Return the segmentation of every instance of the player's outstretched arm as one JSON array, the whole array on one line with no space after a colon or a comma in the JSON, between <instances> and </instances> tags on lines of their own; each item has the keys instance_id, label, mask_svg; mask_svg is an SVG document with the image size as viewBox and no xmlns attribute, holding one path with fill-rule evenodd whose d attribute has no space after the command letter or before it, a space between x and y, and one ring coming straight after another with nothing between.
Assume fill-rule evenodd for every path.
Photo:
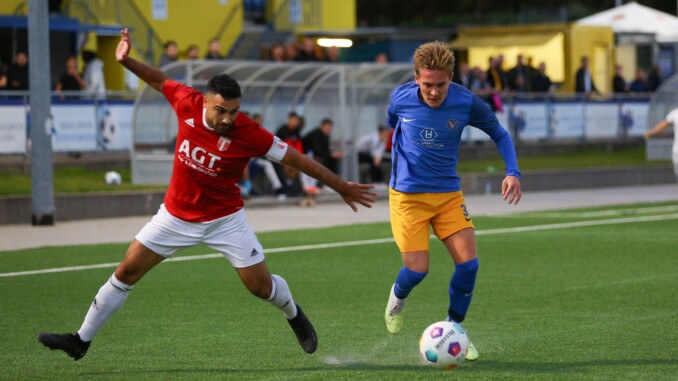
<instances>
[{"instance_id":1,"label":"player's outstretched arm","mask_svg":"<svg viewBox=\"0 0 678 381\"><path fill-rule=\"evenodd\" d=\"M157 91L162 92L162 87L165 81L169 79L163 72L153 67L129 57L129 53L131 48L131 42L127 27L121 31L121 39L116 50L116 60Z\"/></svg>"},{"instance_id":2,"label":"player's outstretched arm","mask_svg":"<svg viewBox=\"0 0 678 381\"><path fill-rule=\"evenodd\" d=\"M374 202L377 194L372 191L373 185L369 184L361 184L345 181L328 169L313 159L300 153L294 149L288 148L283 158L280 162L307 174L338 192L346 203L356 212L358 211L356 204L357 203L369 208Z\"/></svg>"},{"instance_id":3,"label":"player's outstretched arm","mask_svg":"<svg viewBox=\"0 0 678 381\"><path fill-rule=\"evenodd\" d=\"M665 120L663 120L660 122L651 129L644 132L643 135L644 138L647 139L650 137L657 135L661 132L666 129L670 126L669 122Z\"/></svg>"},{"instance_id":4,"label":"player's outstretched arm","mask_svg":"<svg viewBox=\"0 0 678 381\"><path fill-rule=\"evenodd\" d=\"M517 205L521 198L522 194L521 186L520 181L517 177L513 176L506 176L502 183L502 192L503 200L508 200L509 204L515 204Z\"/></svg>"}]
</instances>

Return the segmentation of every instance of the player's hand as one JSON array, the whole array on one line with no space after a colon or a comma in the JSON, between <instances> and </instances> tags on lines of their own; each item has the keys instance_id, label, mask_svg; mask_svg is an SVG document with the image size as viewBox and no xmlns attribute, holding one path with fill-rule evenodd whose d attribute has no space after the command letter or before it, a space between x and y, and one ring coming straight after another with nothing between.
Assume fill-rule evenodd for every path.
<instances>
[{"instance_id":1,"label":"player's hand","mask_svg":"<svg viewBox=\"0 0 678 381\"><path fill-rule=\"evenodd\" d=\"M517 177L513 176L506 176L502 183L502 192L503 200L508 200L509 204L515 204L517 205L521 198L522 194L521 186L520 181Z\"/></svg>"},{"instance_id":2,"label":"player's hand","mask_svg":"<svg viewBox=\"0 0 678 381\"><path fill-rule=\"evenodd\" d=\"M131 47L131 43L127 27L121 31L122 37L116 49L115 57L118 62L122 62L128 57Z\"/></svg>"},{"instance_id":3,"label":"player's hand","mask_svg":"<svg viewBox=\"0 0 678 381\"><path fill-rule=\"evenodd\" d=\"M359 210L355 204L356 202L366 207L371 208L373 203L376 199L377 194L371 190L375 187L371 184L364 184L349 182L347 182L348 186L347 191L341 194L344 201L352 208L355 213Z\"/></svg>"}]
</instances>

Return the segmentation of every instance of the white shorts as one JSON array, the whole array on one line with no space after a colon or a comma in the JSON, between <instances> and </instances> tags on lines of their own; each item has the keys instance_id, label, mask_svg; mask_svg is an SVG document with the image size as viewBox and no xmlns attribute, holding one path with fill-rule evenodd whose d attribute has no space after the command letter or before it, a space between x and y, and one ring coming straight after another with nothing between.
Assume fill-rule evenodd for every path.
<instances>
[{"instance_id":1,"label":"white shorts","mask_svg":"<svg viewBox=\"0 0 678 381\"><path fill-rule=\"evenodd\" d=\"M142 244L159 255L170 258L181 249L202 243L219 252L237 268L247 267L261 262L265 259L263 249L253 230L245 218L244 209L230 215L208 222L186 222L170 214L162 204L158 212L141 230L135 237Z\"/></svg>"}]
</instances>

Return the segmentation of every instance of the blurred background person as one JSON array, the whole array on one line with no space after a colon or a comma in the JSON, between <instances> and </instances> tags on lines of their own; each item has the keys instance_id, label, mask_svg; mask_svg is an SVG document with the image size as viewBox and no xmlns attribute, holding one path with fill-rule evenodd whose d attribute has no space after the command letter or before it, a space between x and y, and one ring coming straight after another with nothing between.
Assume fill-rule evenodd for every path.
<instances>
[{"instance_id":1,"label":"blurred background person","mask_svg":"<svg viewBox=\"0 0 678 381\"><path fill-rule=\"evenodd\" d=\"M164 45L164 49L163 53L160 58L158 65L158 67L162 67L178 60L178 56L179 50L176 41L172 40L168 40Z\"/></svg>"},{"instance_id":2,"label":"blurred background person","mask_svg":"<svg viewBox=\"0 0 678 381\"><path fill-rule=\"evenodd\" d=\"M196 44L193 44L189 45L186 51L186 59L191 60L195 60L200 59L199 52L199 48Z\"/></svg>"},{"instance_id":3,"label":"blurred background person","mask_svg":"<svg viewBox=\"0 0 678 381\"><path fill-rule=\"evenodd\" d=\"M226 58L222 55L221 50L221 45L220 41L216 38L214 38L209 41L208 47L208 51L205 56L204 58L209 60L210 59L220 60Z\"/></svg>"},{"instance_id":4,"label":"blurred background person","mask_svg":"<svg viewBox=\"0 0 678 381\"><path fill-rule=\"evenodd\" d=\"M6 74L7 80L7 90L29 90L29 74L28 57L25 52L20 51L16 54L14 62L8 69Z\"/></svg>"},{"instance_id":5,"label":"blurred background person","mask_svg":"<svg viewBox=\"0 0 678 381\"><path fill-rule=\"evenodd\" d=\"M623 72L623 67L620 65L615 65L615 74L613 77L613 93L625 93L629 91L628 85L622 74Z\"/></svg>"},{"instance_id":6,"label":"blurred background person","mask_svg":"<svg viewBox=\"0 0 678 381\"><path fill-rule=\"evenodd\" d=\"M368 182L379 184L385 184L384 170L383 166L386 154L386 149L387 145L390 141L391 135L391 129L383 125L379 125L376 132L360 137L356 143L356 148L358 152L359 163L365 163L369 165L369 174L370 178Z\"/></svg>"},{"instance_id":7,"label":"blurred background person","mask_svg":"<svg viewBox=\"0 0 678 381\"><path fill-rule=\"evenodd\" d=\"M60 94L63 91L80 91L86 89L86 84L79 72L76 56L70 56L66 59L65 66L66 70L60 76L58 81L55 86L55 91ZM64 97L62 94L60 99L75 99L78 97L72 95Z\"/></svg>"}]
</instances>

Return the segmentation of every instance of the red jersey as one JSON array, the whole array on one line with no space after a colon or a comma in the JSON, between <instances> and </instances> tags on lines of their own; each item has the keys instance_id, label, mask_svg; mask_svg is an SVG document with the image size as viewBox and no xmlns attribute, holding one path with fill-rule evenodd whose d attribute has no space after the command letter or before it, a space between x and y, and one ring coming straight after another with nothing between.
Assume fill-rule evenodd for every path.
<instances>
[{"instance_id":1,"label":"red jersey","mask_svg":"<svg viewBox=\"0 0 678 381\"><path fill-rule=\"evenodd\" d=\"M173 170L169 186L164 199L165 208L173 215L185 221L194 222L205 222L232 214L243 207L243 201L237 183L241 177L244 169L251 157L265 156L274 143L274 136L269 132L242 113L238 113L232 127L224 137L206 125L204 118L204 95L196 90L177 82L169 80L163 84L162 91L176 113L179 124L174 156Z\"/></svg>"}]
</instances>

